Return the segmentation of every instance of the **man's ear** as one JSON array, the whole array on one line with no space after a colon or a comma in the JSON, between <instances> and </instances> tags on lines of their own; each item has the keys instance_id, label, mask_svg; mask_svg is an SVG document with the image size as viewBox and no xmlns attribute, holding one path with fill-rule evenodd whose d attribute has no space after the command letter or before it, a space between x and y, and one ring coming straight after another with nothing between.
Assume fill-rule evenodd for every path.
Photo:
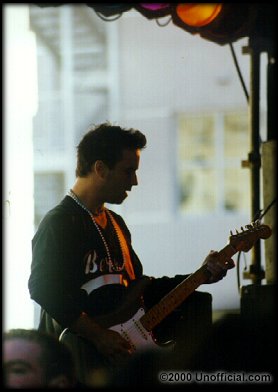
<instances>
[{"instance_id":1,"label":"man's ear","mask_svg":"<svg viewBox=\"0 0 278 392\"><path fill-rule=\"evenodd\" d=\"M96 175L102 179L104 179L106 176L109 170L108 166L101 160L97 160L94 164L94 168Z\"/></svg>"},{"instance_id":2,"label":"man's ear","mask_svg":"<svg viewBox=\"0 0 278 392\"><path fill-rule=\"evenodd\" d=\"M64 389L73 387L72 383L70 381L66 375L62 374L61 374L54 377L49 381L48 386L50 388L59 388Z\"/></svg>"}]
</instances>

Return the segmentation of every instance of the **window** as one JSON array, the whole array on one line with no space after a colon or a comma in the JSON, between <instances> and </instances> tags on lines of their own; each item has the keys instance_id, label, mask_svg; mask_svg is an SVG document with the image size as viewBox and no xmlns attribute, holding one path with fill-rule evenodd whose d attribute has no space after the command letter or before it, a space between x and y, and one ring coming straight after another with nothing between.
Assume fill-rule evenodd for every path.
<instances>
[{"instance_id":1,"label":"window","mask_svg":"<svg viewBox=\"0 0 278 392\"><path fill-rule=\"evenodd\" d=\"M180 210L185 213L200 214L218 211L248 212L250 203L249 170L241 168L241 161L247 158L249 150L248 127L248 117L246 112L226 112L228 113L198 114L181 114L178 119L178 175Z\"/></svg>"}]
</instances>

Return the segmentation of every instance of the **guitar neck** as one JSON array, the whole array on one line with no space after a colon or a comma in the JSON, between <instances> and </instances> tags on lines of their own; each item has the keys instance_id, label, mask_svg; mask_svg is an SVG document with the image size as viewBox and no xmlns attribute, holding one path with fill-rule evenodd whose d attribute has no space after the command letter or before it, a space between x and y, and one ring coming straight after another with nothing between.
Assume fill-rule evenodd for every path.
<instances>
[{"instance_id":1,"label":"guitar neck","mask_svg":"<svg viewBox=\"0 0 278 392\"><path fill-rule=\"evenodd\" d=\"M202 284L208 280L210 273L205 265L203 265L196 271L190 275L185 279L165 296L161 299L159 303L154 306L143 315L140 320L143 326L147 331L151 331L156 326L177 307L193 292ZM238 251L229 244L222 249L219 253L219 259L224 265L226 259L232 257Z\"/></svg>"}]
</instances>

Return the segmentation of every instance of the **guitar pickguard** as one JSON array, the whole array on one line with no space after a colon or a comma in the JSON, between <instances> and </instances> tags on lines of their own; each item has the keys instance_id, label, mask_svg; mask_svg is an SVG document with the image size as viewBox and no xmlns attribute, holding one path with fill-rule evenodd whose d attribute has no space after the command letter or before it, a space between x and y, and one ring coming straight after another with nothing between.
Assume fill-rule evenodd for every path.
<instances>
[{"instance_id":1,"label":"guitar pickguard","mask_svg":"<svg viewBox=\"0 0 278 392\"><path fill-rule=\"evenodd\" d=\"M141 323L140 319L145 313L144 308L139 308L132 318L125 322L114 326L110 327L110 329L120 333L122 337L128 341L131 345L133 351L135 351L144 349L159 348L154 339L152 333L146 330Z\"/></svg>"}]
</instances>

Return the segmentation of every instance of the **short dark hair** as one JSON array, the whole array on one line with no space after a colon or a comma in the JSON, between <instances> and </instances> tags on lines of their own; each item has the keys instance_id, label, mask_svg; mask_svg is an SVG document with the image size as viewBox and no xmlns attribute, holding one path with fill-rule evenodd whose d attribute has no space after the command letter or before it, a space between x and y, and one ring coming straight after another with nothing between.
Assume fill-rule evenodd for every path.
<instances>
[{"instance_id":1,"label":"short dark hair","mask_svg":"<svg viewBox=\"0 0 278 392\"><path fill-rule=\"evenodd\" d=\"M112 125L109 123L103 123L92 128L85 134L77 147L77 161L76 176L83 177L87 175L91 170L92 164L99 160L103 161L111 170L118 161L120 161L124 149L143 149L146 145L146 136L138 130L132 129L125 129L119 126Z\"/></svg>"},{"instance_id":2,"label":"short dark hair","mask_svg":"<svg viewBox=\"0 0 278 392\"><path fill-rule=\"evenodd\" d=\"M41 349L41 354L39 360L43 370L44 370L45 381L48 382L55 377L62 374L66 376L71 383L75 383L76 379L75 369L75 365L72 353L66 345L53 336L51 335L35 329L23 329L20 328L16 329L11 329L3 333L4 341L15 339L20 339L38 344Z\"/></svg>"}]
</instances>

